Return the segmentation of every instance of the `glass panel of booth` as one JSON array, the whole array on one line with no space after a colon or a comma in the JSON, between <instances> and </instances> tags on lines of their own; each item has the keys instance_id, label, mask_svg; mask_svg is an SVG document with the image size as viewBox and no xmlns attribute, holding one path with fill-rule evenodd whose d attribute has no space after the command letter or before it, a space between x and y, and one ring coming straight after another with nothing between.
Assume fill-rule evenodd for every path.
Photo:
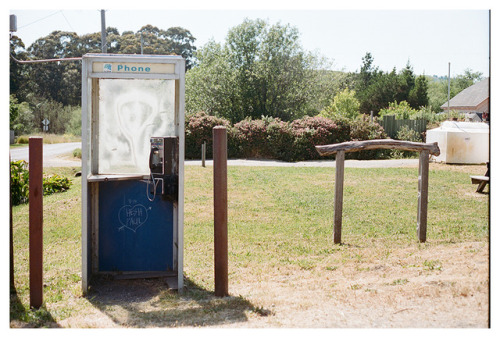
<instances>
[{"instance_id":1,"label":"glass panel of booth","mask_svg":"<svg viewBox=\"0 0 500 338\"><path fill-rule=\"evenodd\" d=\"M175 85L175 80L155 79L99 79L98 90L93 94L99 96L94 98L98 103L97 113L94 109L92 114L98 114L91 120L96 120L93 141L98 143L93 147L98 153L92 158L98 162L97 169L93 174L102 175L149 175L149 154L151 137L176 136Z\"/></svg>"}]
</instances>

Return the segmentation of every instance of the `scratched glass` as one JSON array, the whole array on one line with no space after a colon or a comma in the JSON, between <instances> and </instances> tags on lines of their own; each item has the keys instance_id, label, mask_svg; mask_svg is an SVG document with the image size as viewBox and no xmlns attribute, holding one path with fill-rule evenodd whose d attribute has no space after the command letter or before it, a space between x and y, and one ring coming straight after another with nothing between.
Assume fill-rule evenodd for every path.
<instances>
[{"instance_id":1,"label":"scratched glass","mask_svg":"<svg viewBox=\"0 0 500 338\"><path fill-rule=\"evenodd\" d=\"M99 162L98 169L99 174L149 174L149 161L150 137L175 136L175 80L115 79L100 79L99 84L98 158Z\"/></svg>"}]
</instances>

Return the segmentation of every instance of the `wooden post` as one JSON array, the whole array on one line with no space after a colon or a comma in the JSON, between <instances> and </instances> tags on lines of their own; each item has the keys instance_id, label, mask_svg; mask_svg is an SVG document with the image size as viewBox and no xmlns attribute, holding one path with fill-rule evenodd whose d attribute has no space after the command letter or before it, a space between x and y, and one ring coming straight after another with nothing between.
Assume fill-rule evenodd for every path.
<instances>
[{"instance_id":1,"label":"wooden post","mask_svg":"<svg viewBox=\"0 0 500 338\"><path fill-rule=\"evenodd\" d=\"M206 141L204 141L202 145L202 167L203 167L207 166L205 165L206 155Z\"/></svg>"},{"instance_id":2,"label":"wooden post","mask_svg":"<svg viewBox=\"0 0 500 338\"><path fill-rule=\"evenodd\" d=\"M39 137L30 137L29 140L29 266L30 306L34 308L40 308L43 302L43 138Z\"/></svg>"},{"instance_id":3,"label":"wooden post","mask_svg":"<svg viewBox=\"0 0 500 338\"><path fill-rule=\"evenodd\" d=\"M420 152L419 166L418 187L418 205L417 228L417 233L419 241L422 243L426 241L427 222L428 202L428 189L429 167L429 150L424 150Z\"/></svg>"},{"instance_id":4,"label":"wooden post","mask_svg":"<svg viewBox=\"0 0 500 338\"><path fill-rule=\"evenodd\" d=\"M228 239L227 222L228 218L227 209L227 135L226 128L221 126L213 127L213 164L214 186L214 261L215 283L215 295L218 297L223 297L228 295Z\"/></svg>"},{"instance_id":5,"label":"wooden post","mask_svg":"<svg viewBox=\"0 0 500 338\"><path fill-rule=\"evenodd\" d=\"M334 235L333 233L334 240L334 244L340 244L341 242L342 213L343 203L344 164L345 155L345 151L338 151L336 154L336 167L335 190L334 229Z\"/></svg>"},{"instance_id":6,"label":"wooden post","mask_svg":"<svg viewBox=\"0 0 500 338\"><path fill-rule=\"evenodd\" d=\"M11 292L15 290L14 275L14 261L13 240L13 229L12 208L12 195L13 194L9 193L10 198L10 225L9 230L10 260L10 288ZM11 191L11 167L10 163L11 159L10 152L9 155L9 192Z\"/></svg>"}]
</instances>

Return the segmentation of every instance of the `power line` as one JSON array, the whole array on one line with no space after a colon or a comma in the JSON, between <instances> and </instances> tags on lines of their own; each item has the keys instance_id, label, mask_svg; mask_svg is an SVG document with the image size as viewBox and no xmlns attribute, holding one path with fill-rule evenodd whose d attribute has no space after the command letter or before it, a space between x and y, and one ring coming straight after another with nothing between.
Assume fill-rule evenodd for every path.
<instances>
[{"instance_id":1,"label":"power line","mask_svg":"<svg viewBox=\"0 0 500 338\"><path fill-rule=\"evenodd\" d=\"M43 20L60 12L63 12L60 10L58 11L53 13L49 15L37 20L27 24L20 27L17 28L20 29L26 27L35 23Z\"/></svg>"},{"instance_id":2,"label":"power line","mask_svg":"<svg viewBox=\"0 0 500 338\"><path fill-rule=\"evenodd\" d=\"M78 61L82 60L82 57L64 58L49 59L33 60L19 60L15 58L14 57L12 54L10 54L11 58L16 62L21 64L36 63L52 62L65 61Z\"/></svg>"},{"instance_id":3,"label":"power line","mask_svg":"<svg viewBox=\"0 0 500 338\"><path fill-rule=\"evenodd\" d=\"M74 28L73 28L68 20L64 14L62 10L60 11L65 20L69 26L71 30L75 32Z\"/></svg>"}]
</instances>

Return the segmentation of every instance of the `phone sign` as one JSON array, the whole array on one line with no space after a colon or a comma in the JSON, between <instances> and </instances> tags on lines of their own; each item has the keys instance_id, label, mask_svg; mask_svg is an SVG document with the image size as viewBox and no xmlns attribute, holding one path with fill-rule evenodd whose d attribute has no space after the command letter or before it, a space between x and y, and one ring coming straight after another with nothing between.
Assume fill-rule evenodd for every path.
<instances>
[{"instance_id":1,"label":"phone sign","mask_svg":"<svg viewBox=\"0 0 500 338\"><path fill-rule=\"evenodd\" d=\"M93 62L93 72L100 73L98 72L111 73L128 73L147 74L149 73L154 74L175 74L175 65L168 63L132 63L110 62Z\"/></svg>"},{"instance_id":2,"label":"phone sign","mask_svg":"<svg viewBox=\"0 0 500 338\"><path fill-rule=\"evenodd\" d=\"M103 66L103 72L112 72L112 64L110 63L104 63Z\"/></svg>"}]
</instances>

